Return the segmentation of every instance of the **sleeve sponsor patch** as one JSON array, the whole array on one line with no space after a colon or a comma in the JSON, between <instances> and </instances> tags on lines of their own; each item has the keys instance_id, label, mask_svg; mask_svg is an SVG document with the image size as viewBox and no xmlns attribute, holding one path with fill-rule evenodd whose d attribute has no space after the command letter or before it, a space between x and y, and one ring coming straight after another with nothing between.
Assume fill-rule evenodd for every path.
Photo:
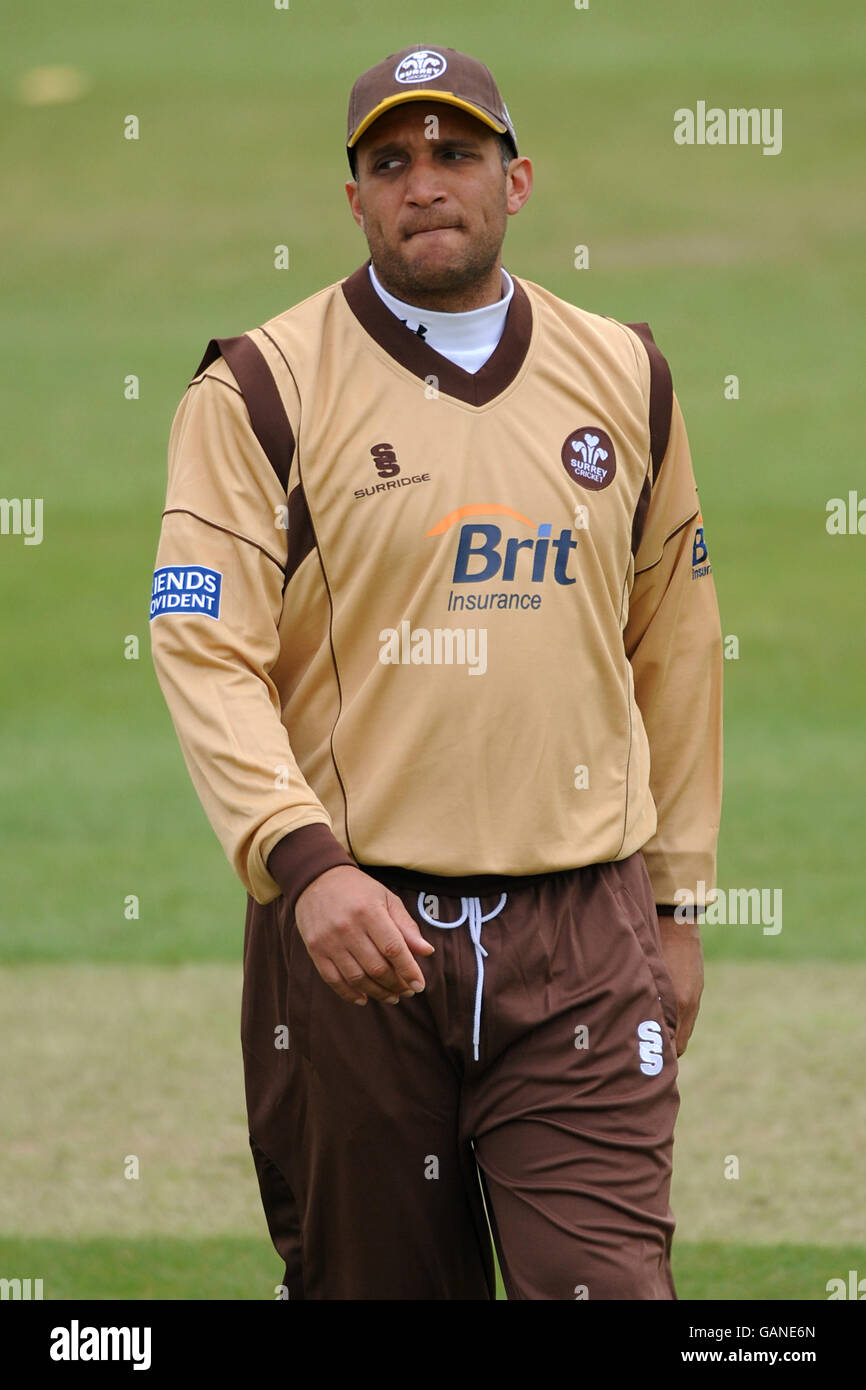
<instances>
[{"instance_id":1,"label":"sleeve sponsor patch","mask_svg":"<svg viewBox=\"0 0 866 1390\"><path fill-rule=\"evenodd\" d=\"M712 566L709 561L708 550L704 535L704 531L701 514L697 519L697 525L693 539L692 556L692 579L695 580L712 572Z\"/></svg>"},{"instance_id":2,"label":"sleeve sponsor patch","mask_svg":"<svg viewBox=\"0 0 866 1390\"><path fill-rule=\"evenodd\" d=\"M215 619L219 618L221 593L222 573L197 565L161 567L154 572L150 612L150 621L161 614L176 614L186 612L202 613Z\"/></svg>"}]
</instances>

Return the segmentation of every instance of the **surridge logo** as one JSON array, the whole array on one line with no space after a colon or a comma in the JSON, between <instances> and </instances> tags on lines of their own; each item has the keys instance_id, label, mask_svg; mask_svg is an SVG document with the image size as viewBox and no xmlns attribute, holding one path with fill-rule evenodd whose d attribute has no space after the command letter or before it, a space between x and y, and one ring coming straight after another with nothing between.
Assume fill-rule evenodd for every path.
<instances>
[{"instance_id":1,"label":"surridge logo","mask_svg":"<svg viewBox=\"0 0 866 1390\"><path fill-rule=\"evenodd\" d=\"M408 84L432 80L442 75L447 67L447 61L443 55L433 50L422 49L414 51L403 58L395 70L394 75L395 79L402 84Z\"/></svg>"},{"instance_id":2,"label":"surridge logo","mask_svg":"<svg viewBox=\"0 0 866 1390\"><path fill-rule=\"evenodd\" d=\"M653 1020L645 1020L638 1025L637 1034L639 1044L640 1064L640 1071L646 1075L654 1076L660 1073L663 1067L663 1047L660 1024Z\"/></svg>"},{"instance_id":3,"label":"surridge logo","mask_svg":"<svg viewBox=\"0 0 866 1390\"><path fill-rule=\"evenodd\" d=\"M400 472L400 468L395 450L389 442L381 442L372 446L370 450L378 475L383 478L393 477Z\"/></svg>"},{"instance_id":4,"label":"surridge logo","mask_svg":"<svg viewBox=\"0 0 866 1390\"><path fill-rule=\"evenodd\" d=\"M371 446L370 452L378 477L383 481L355 489L353 495L356 500L361 500L367 496L374 496L388 491L423 482L429 482L431 478L430 473L397 476L401 471L395 446L385 440Z\"/></svg>"}]
</instances>

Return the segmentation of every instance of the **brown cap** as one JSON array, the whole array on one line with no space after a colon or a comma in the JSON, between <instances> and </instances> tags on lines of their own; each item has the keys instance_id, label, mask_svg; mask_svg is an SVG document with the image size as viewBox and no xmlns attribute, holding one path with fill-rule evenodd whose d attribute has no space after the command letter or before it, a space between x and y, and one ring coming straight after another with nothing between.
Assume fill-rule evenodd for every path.
<instances>
[{"instance_id":1,"label":"brown cap","mask_svg":"<svg viewBox=\"0 0 866 1390\"><path fill-rule=\"evenodd\" d=\"M348 112L347 153L354 174L352 150L361 136L376 119L394 106L405 102L423 100L444 102L465 110L508 139L516 158L518 152L516 138L510 116L489 69L479 61L450 48L416 48L405 49L388 57L362 74L355 82L350 95Z\"/></svg>"}]
</instances>

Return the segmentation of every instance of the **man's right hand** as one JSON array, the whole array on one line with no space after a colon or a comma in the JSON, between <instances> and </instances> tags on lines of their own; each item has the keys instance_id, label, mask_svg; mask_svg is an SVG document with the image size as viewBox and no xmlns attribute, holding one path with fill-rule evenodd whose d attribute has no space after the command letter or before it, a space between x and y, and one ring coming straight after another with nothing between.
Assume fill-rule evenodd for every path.
<instances>
[{"instance_id":1,"label":"man's right hand","mask_svg":"<svg viewBox=\"0 0 866 1390\"><path fill-rule=\"evenodd\" d=\"M362 870L344 864L327 870L303 890L295 904L295 923L316 968L323 980L345 1001L364 1005L369 998L398 1004L400 997L411 997L425 988L424 978L412 953L430 955L436 949L424 938L398 896Z\"/></svg>"}]
</instances>

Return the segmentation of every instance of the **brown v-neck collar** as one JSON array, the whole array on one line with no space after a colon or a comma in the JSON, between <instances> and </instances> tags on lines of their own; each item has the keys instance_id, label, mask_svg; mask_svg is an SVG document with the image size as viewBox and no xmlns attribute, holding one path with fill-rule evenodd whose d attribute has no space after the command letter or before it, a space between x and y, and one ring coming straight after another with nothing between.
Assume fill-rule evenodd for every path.
<instances>
[{"instance_id":1,"label":"brown v-neck collar","mask_svg":"<svg viewBox=\"0 0 866 1390\"><path fill-rule=\"evenodd\" d=\"M369 260L340 284L349 307L362 326L387 353L421 380L434 375L442 392L470 405L483 406L500 394L514 380L524 361L532 335L532 311L528 295L518 280L512 276L514 290L500 341L487 362L473 375L432 348L393 314L376 292L369 275Z\"/></svg>"}]
</instances>

